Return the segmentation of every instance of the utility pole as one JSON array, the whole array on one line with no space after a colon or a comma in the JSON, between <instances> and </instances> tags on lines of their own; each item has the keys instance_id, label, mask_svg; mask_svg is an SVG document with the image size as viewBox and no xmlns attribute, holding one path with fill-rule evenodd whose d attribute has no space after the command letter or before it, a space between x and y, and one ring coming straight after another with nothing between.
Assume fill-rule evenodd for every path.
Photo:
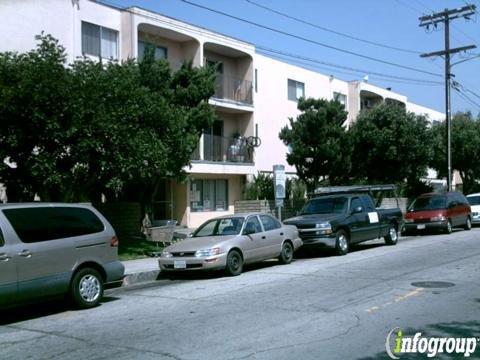
<instances>
[{"instance_id":1,"label":"utility pole","mask_svg":"<svg viewBox=\"0 0 480 360\"><path fill-rule=\"evenodd\" d=\"M419 18L420 22L419 26L429 28L430 26L437 27L437 24L443 22L445 31L445 50L429 53L421 54L420 57L444 56L445 64L445 91L446 125L447 153L447 191L452 191L452 175L451 152L451 110L450 99L451 79L452 75L451 72L450 55L456 53L476 48L476 46L472 45L450 49L450 21L462 17L468 20L470 16L475 14L476 9L476 5L466 5L461 8L455 9L445 9L444 11L430 15L423 16Z\"/></svg>"}]
</instances>

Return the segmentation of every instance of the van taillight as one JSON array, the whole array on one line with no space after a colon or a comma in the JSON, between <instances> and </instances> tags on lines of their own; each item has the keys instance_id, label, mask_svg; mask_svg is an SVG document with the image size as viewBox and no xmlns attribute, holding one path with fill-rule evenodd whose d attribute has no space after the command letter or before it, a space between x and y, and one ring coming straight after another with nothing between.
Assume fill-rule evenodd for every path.
<instances>
[{"instance_id":1,"label":"van taillight","mask_svg":"<svg viewBox=\"0 0 480 360\"><path fill-rule=\"evenodd\" d=\"M115 236L114 235L111 239L110 243L111 247L117 247L119 245L119 241L117 237Z\"/></svg>"}]
</instances>

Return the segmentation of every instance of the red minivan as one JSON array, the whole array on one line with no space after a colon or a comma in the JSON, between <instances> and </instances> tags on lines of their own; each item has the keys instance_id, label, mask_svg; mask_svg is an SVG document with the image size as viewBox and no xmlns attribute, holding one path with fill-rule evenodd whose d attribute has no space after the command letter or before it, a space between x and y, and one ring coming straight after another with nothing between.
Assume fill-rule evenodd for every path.
<instances>
[{"instance_id":1,"label":"red minivan","mask_svg":"<svg viewBox=\"0 0 480 360\"><path fill-rule=\"evenodd\" d=\"M471 230L471 208L466 198L460 192L447 192L445 193L429 193L420 195L409 207L405 216L404 233L409 233L427 230L439 230L449 234L452 232L452 228L457 227L461 227L467 230Z\"/></svg>"}]
</instances>

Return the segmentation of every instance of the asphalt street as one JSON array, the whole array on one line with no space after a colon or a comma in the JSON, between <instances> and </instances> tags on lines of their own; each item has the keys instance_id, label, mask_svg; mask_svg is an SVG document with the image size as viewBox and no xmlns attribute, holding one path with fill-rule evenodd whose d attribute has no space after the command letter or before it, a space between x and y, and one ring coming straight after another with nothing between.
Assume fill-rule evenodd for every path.
<instances>
[{"instance_id":1,"label":"asphalt street","mask_svg":"<svg viewBox=\"0 0 480 360\"><path fill-rule=\"evenodd\" d=\"M59 302L36 305L0 313L0 359L277 359L387 359L385 343L388 333L397 326L410 335L418 331L427 336L480 337L480 227L468 231L456 231L450 235L426 235L401 238L396 246L386 246L379 240L357 246L346 256L340 257L324 252L300 253L291 265L280 265L274 260L248 267L241 276L225 277L221 274L185 274L171 278L165 277L155 282L106 291L105 301L95 309L79 311L70 310ZM469 358L480 358L480 347ZM443 282L416 285L415 282Z\"/></svg>"}]
</instances>

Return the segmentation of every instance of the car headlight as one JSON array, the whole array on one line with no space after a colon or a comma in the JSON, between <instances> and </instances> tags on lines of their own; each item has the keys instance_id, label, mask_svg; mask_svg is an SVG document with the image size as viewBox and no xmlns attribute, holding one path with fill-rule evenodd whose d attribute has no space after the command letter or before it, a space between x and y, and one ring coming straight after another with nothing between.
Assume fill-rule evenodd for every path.
<instances>
[{"instance_id":1,"label":"car headlight","mask_svg":"<svg viewBox=\"0 0 480 360\"><path fill-rule=\"evenodd\" d=\"M220 254L220 248L216 247L218 248L205 249L199 250L195 252L195 257L207 257L216 255Z\"/></svg>"},{"instance_id":2,"label":"car headlight","mask_svg":"<svg viewBox=\"0 0 480 360\"><path fill-rule=\"evenodd\" d=\"M441 215L433 217L430 220L433 222L441 222L446 220L445 216Z\"/></svg>"},{"instance_id":3,"label":"car headlight","mask_svg":"<svg viewBox=\"0 0 480 360\"><path fill-rule=\"evenodd\" d=\"M331 223L325 222L323 223L319 223L315 224L315 228L319 230L320 231L316 231L316 235L328 235L332 233Z\"/></svg>"},{"instance_id":4,"label":"car headlight","mask_svg":"<svg viewBox=\"0 0 480 360\"><path fill-rule=\"evenodd\" d=\"M412 223L415 221L412 219L404 219L404 222L407 223Z\"/></svg>"},{"instance_id":5,"label":"car headlight","mask_svg":"<svg viewBox=\"0 0 480 360\"><path fill-rule=\"evenodd\" d=\"M163 251L160 256L166 258L171 258L173 256L170 252L166 251Z\"/></svg>"}]
</instances>

